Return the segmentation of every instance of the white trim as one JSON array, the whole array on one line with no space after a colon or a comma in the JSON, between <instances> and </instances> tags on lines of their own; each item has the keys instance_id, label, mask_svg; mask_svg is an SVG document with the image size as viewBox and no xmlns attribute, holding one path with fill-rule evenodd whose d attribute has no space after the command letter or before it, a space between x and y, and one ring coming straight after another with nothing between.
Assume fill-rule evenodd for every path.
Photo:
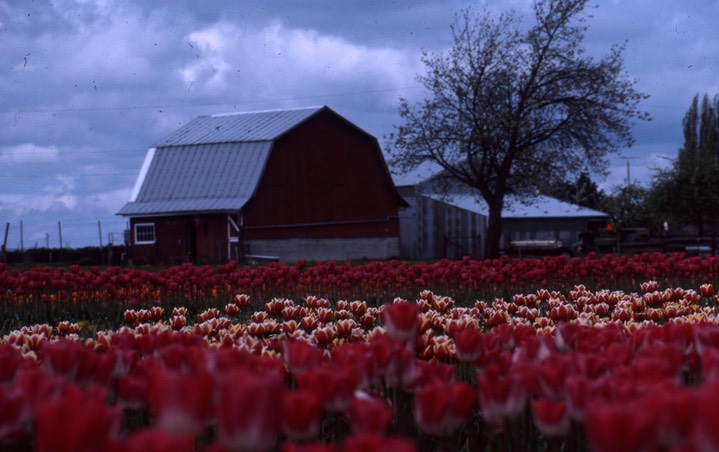
<instances>
[{"instance_id":1,"label":"white trim","mask_svg":"<svg viewBox=\"0 0 719 452\"><path fill-rule=\"evenodd\" d=\"M229 222L237 233L240 231L240 228L230 215L227 216Z\"/></svg>"},{"instance_id":2,"label":"white trim","mask_svg":"<svg viewBox=\"0 0 719 452\"><path fill-rule=\"evenodd\" d=\"M153 147L148 149L137 179L133 188L130 198L130 202L135 202L146 177L148 171L155 154L156 148Z\"/></svg>"},{"instance_id":3,"label":"white trim","mask_svg":"<svg viewBox=\"0 0 719 452\"><path fill-rule=\"evenodd\" d=\"M156 241L156 234L155 223L135 223L133 229L133 243L137 245L143 245L154 244ZM138 240L138 227L147 227L152 225L152 230L153 240Z\"/></svg>"},{"instance_id":4,"label":"white trim","mask_svg":"<svg viewBox=\"0 0 719 452\"><path fill-rule=\"evenodd\" d=\"M288 112L310 110L318 110L323 108L326 106L315 106L313 107L304 107L284 109L271 109L255 111L232 112L213 114L209 117L222 117L229 116L250 115L262 113Z\"/></svg>"}]
</instances>

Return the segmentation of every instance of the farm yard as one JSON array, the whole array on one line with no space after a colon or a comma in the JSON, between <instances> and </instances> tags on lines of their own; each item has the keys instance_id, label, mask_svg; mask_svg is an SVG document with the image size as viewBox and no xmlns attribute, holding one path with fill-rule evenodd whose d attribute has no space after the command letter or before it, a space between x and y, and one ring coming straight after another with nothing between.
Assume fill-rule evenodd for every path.
<instances>
[{"instance_id":1,"label":"farm yard","mask_svg":"<svg viewBox=\"0 0 719 452\"><path fill-rule=\"evenodd\" d=\"M714 450L719 447L715 426L719 416L719 327L717 322L719 257L654 254L628 256L546 257L541 259L447 260L427 264L389 261L354 264L329 262L240 266L233 262L215 266L184 265L153 271L126 268L38 267L20 270L0 264L0 447L4 450L201 450L214 451L255 450L311 451L350 450L563 450L567 451Z\"/></svg>"}]
</instances>

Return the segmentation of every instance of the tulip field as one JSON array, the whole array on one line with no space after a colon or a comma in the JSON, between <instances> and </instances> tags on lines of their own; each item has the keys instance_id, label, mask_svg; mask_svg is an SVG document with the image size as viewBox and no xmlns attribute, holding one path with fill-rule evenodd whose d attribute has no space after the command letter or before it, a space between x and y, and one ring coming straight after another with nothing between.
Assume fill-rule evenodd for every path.
<instances>
[{"instance_id":1,"label":"tulip field","mask_svg":"<svg viewBox=\"0 0 719 452\"><path fill-rule=\"evenodd\" d=\"M478 451L690 451L719 450L719 296L713 288L719 283L719 257L656 254L630 256L440 261L435 263L377 262L353 265L329 262L245 267L232 263L212 267L187 264L158 271L121 268L41 267L19 270L0 265L0 450L19 451Z\"/></svg>"}]
</instances>

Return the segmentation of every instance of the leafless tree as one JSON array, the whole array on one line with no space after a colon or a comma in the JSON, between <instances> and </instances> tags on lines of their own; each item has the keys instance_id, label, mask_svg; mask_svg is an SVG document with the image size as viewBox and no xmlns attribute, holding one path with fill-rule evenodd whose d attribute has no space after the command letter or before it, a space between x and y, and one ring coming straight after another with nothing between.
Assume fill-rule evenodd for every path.
<instances>
[{"instance_id":1,"label":"leafless tree","mask_svg":"<svg viewBox=\"0 0 719 452\"><path fill-rule=\"evenodd\" d=\"M429 93L424 99L412 104L406 99L399 99L402 122L389 137L390 164L401 172L407 172L428 161L440 166L443 174L465 188L476 191L488 206L489 215L485 245L485 257L496 257L500 252L501 217L506 195L531 196L549 181L562 180L589 168L595 176L605 174L609 155L632 145L631 127L634 119L649 119L647 114L638 110L638 103L647 96L634 90L636 81L628 78L623 66L623 45L614 45L599 59L587 55L582 45L587 27L586 0L537 0L534 4L534 22L528 27L522 25L522 17L512 10L497 17L467 9L458 14L451 28L452 44L447 52L436 54L425 52L422 59L427 72L417 78Z\"/></svg>"}]
</instances>

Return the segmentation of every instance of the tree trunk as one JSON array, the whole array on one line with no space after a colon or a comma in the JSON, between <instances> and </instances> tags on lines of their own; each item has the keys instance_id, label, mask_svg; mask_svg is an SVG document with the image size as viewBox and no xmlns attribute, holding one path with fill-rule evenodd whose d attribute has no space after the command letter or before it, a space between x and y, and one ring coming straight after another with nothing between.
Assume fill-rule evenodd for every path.
<instances>
[{"instance_id":1,"label":"tree trunk","mask_svg":"<svg viewBox=\"0 0 719 452\"><path fill-rule=\"evenodd\" d=\"M487 231L485 239L485 246L484 259L494 259L499 257L500 249L500 239L502 231L501 225L502 201L498 203L489 203L489 216L487 226Z\"/></svg>"}]
</instances>

